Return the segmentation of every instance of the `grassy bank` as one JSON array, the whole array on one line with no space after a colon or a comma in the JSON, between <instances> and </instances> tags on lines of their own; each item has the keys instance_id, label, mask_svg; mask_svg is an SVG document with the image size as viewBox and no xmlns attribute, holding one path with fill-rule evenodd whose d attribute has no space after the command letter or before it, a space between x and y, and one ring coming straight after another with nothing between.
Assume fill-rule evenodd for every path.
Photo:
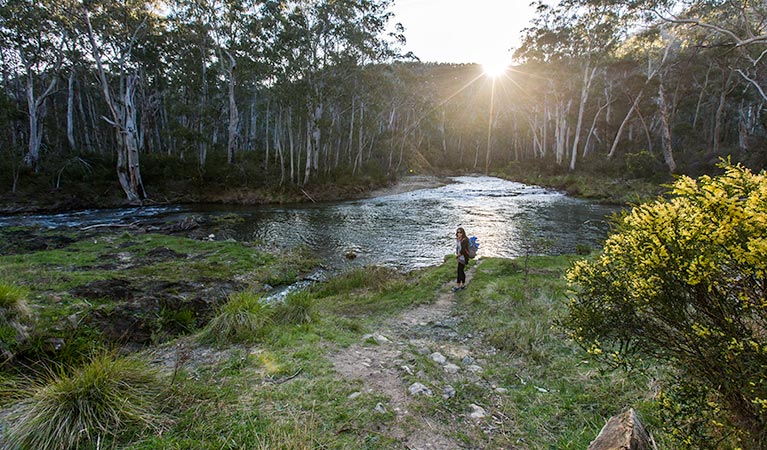
<instances>
[{"instance_id":1,"label":"grassy bank","mask_svg":"<svg viewBox=\"0 0 767 450\"><path fill-rule=\"evenodd\" d=\"M95 425L78 442L79 448L98 448L169 449L275 448L400 449L409 437L425 432L425 422L448 441L468 448L583 449L598 433L607 418L630 406L637 409L659 439L653 403L654 384L646 375L603 371L555 327L556 320L564 311L564 282L560 276L575 257L535 257L525 261L486 259L474 265L469 288L455 295L448 291L454 268L451 258L438 267L402 274L381 268L359 269L292 295L283 304L261 307L251 301L264 295L263 284L294 279L313 262L300 256L272 256L256 245L231 242L207 242L175 236L122 233L59 238L57 248L20 252L0 258L0 278L5 284L23 287L31 310L29 341L46 342L75 318L87 317L96 310L116 312L130 301L105 295L99 300L81 297L79 288L117 279L146 289L134 291L133 300L154 291L154 297L162 298L160 286L175 285L175 300L187 299L212 283L220 290L209 314L164 339L149 339L131 353L145 365L127 364L129 374L145 369L149 375L138 378L136 404L143 406L142 414L112 420L101 430ZM104 349L110 350L99 322L79 321L104 343L101 349L79 348L82 358L66 357L64 371L42 372L32 381L6 365L0 383L4 427L12 426L35 405L51 403L51 392L78 393L101 382L98 373L113 370L104 360ZM352 377L340 374L338 354L393 355L388 367L360 362L375 374L390 373L389 389L375 389L366 376ZM448 297L455 303L437 319L408 321L410 311L428 309ZM19 355L27 364L35 358L61 359L63 354L50 351ZM457 368L449 372L432 358L433 353L442 352ZM210 327L216 318L241 331L232 335ZM417 382L429 388L431 395L410 395L407 388ZM108 358L120 360L120 354L107 351ZM87 366L91 377L78 376ZM105 260L118 266L104 269ZM87 363L95 353L97 364ZM183 313L172 316L183 322ZM479 406L484 413L472 416Z\"/></svg>"},{"instance_id":2,"label":"grassy bank","mask_svg":"<svg viewBox=\"0 0 767 450\"><path fill-rule=\"evenodd\" d=\"M602 170L568 172L566 168L558 166L543 166L534 162L523 163L519 162L508 166L501 170L493 173L493 175L510 180L528 184L549 187L564 191L575 197L596 201L601 203L621 205L631 205L654 199L665 191L664 185L672 183L673 177L661 171L653 172L642 172L640 176L633 176L631 171L618 171L614 168L606 168Z\"/></svg>"}]
</instances>

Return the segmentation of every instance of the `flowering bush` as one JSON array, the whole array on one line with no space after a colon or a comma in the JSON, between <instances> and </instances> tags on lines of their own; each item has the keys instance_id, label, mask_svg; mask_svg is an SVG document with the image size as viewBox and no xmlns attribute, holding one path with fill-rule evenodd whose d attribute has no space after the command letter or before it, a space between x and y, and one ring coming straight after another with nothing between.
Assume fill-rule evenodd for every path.
<instances>
[{"instance_id":1,"label":"flowering bush","mask_svg":"<svg viewBox=\"0 0 767 450\"><path fill-rule=\"evenodd\" d=\"M574 264L567 275L572 291L568 314L563 323L576 341L593 354L619 364L631 364L631 358L649 356L669 363L676 371L677 395L682 385L699 394L703 390L707 412L712 418L705 423L707 435L734 435L745 448L767 448L767 299L765 295L765 275L767 271L767 175L755 174L743 167L723 164L724 174L715 177L703 176L697 180L686 177L679 178L669 192L669 197L635 207L620 218L614 231L605 243L604 252L593 261L583 260ZM676 425L687 422L688 417L679 417Z\"/></svg>"}]
</instances>

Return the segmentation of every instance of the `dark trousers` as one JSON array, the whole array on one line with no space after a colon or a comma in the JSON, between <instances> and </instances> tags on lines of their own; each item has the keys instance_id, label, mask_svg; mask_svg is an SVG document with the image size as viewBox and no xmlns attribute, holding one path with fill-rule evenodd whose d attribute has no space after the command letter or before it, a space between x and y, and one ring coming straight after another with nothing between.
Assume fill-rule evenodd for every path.
<instances>
[{"instance_id":1,"label":"dark trousers","mask_svg":"<svg viewBox=\"0 0 767 450\"><path fill-rule=\"evenodd\" d=\"M457 266L457 283L460 284L465 284L466 279L465 270L465 264L459 262Z\"/></svg>"}]
</instances>

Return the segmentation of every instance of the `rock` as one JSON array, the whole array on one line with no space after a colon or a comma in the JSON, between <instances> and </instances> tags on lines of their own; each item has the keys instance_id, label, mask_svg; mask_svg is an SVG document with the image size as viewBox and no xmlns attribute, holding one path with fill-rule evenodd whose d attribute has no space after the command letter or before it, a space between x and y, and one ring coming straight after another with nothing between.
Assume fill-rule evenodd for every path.
<instances>
[{"instance_id":1,"label":"rock","mask_svg":"<svg viewBox=\"0 0 767 450\"><path fill-rule=\"evenodd\" d=\"M432 396L433 394L431 390L423 384L416 382L411 385L408 389L409 393L414 396L424 394L422 395Z\"/></svg>"},{"instance_id":2,"label":"rock","mask_svg":"<svg viewBox=\"0 0 767 450\"><path fill-rule=\"evenodd\" d=\"M484 408L475 404L471 404L472 411L469 416L472 418L477 419L483 418L487 416L487 414Z\"/></svg>"},{"instance_id":3,"label":"rock","mask_svg":"<svg viewBox=\"0 0 767 450\"><path fill-rule=\"evenodd\" d=\"M430 355L431 359L441 365L445 364L447 360L445 356L438 352L435 352Z\"/></svg>"},{"instance_id":4,"label":"rock","mask_svg":"<svg viewBox=\"0 0 767 450\"><path fill-rule=\"evenodd\" d=\"M376 333L377 334L370 334L363 336L363 340L367 342L374 342L380 345L391 343L391 341L386 337L380 334Z\"/></svg>"},{"instance_id":5,"label":"rock","mask_svg":"<svg viewBox=\"0 0 767 450\"><path fill-rule=\"evenodd\" d=\"M655 447L651 445L652 438L638 418L636 413L633 409L629 409L628 411L610 418L597 437L589 446L587 450L649 450Z\"/></svg>"},{"instance_id":6,"label":"rock","mask_svg":"<svg viewBox=\"0 0 767 450\"><path fill-rule=\"evenodd\" d=\"M501 387L498 387L494 389L496 393L501 394L505 394L509 391L505 388Z\"/></svg>"},{"instance_id":7,"label":"rock","mask_svg":"<svg viewBox=\"0 0 767 450\"><path fill-rule=\"evenodd\" d=\"M462 359L462 363L464 366L473 365L475 362L474 358L470 356L466 356Z\"/></svg>"},{"instance_id":8,"label":"rock","mask_svg":"<svg viewBox=\"0 0 767 450\"><path fill-rule=\"evenodd\" d=\"M448 399L452 398L456 395L456 391L455 390L452 386L448 385L443 388L443 393L442 397L447 400Z\"/></svg>"},{"instance_id":9,"label":"rock","mask_svg":"<svg viewBox=\"0 0 767 450\"><path fill-rule=\"evenodd\" d=\"M481 366L475 365L471 364L473 365L470 365L466 368L469 372L474 373L478 373L483 371L484 370Z\"/></svg>"},{"instance_id":10,"label":"rock","mask_svg":"<svg viewBox=\"0 0 767 450\"><path fill-rule=\"evenodd\" d=\"M425 347L421 347L416 351L421 355L426 355L431 353L431 351L429 348Z\"/></svg>"},{"instance_id":11,"label":"rock","mask_svg":"<svg viewBox=\"0 0 767 450\"><path fill-rule=\"evenodd\" d=\"M446 372L450 374L455 374L459 372L460 371L460 367L456 365L451 363L446 363L443 367Z\"/></svg>"},{"instance_id":12,"label":"rock","mask_svg":"<svg viewBox=\"0 0 767 450\"><path fill-rule=\"evenodd\" d=\"M385 414L387 413L387 409L386 408L383 404L379 402L375 407L373 411L376 413L381 414Z\"/></svg>"},{"instance_id":13,"label":"rock","mask_svg":"<svg viewBox=\"0 0 767 450\"><path fill-rule=\"evenodd\" d=\"M358 391L351 394L347 397L347 399L352 400L358 398L361 394L362 393Z\"/></svg>"}]
</instances>

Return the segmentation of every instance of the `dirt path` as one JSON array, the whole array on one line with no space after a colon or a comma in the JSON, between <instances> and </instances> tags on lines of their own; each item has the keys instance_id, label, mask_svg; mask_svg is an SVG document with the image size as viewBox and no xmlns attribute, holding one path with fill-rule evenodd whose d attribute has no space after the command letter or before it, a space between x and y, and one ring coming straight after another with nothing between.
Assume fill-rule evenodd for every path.
<instances>
[{"instance_id":1,"label":"dirt path","mask_svg":"<svg viewBox=\"0 0 767 450\"><path fill-rule=\"evenodd\" d=\"M460 378L472 377L480 383L477 373L481 370L475 363L467 337L460 335L453 329L460 319L455 310L457 294L450 290L454 283L449 281L439 289L434 302L408 310L396 318L383 322L375 332L365 337L363 343L353 345L329 357L336 369L343 377L362 381L363 385L360 394L381 394L389 398L388 404L380 404L376 407L380 412L393 411L396 415L396 422L393 429L383 430L384 434L399 439L407 450L451 450L463 447L449 437L455 430L448 430L446 425L413 410L412 406L418 396L441 396L447 400L456 394L451 384ZM426 364L442 366L438 380L424 372L427 368L422 367L426 358ZM467 284L471 281L476 267L475 263L467 272ZM462 412L469 416L472 411ZM422 379L422 383L411 381Z\"/></svg>"}]
</instances>

